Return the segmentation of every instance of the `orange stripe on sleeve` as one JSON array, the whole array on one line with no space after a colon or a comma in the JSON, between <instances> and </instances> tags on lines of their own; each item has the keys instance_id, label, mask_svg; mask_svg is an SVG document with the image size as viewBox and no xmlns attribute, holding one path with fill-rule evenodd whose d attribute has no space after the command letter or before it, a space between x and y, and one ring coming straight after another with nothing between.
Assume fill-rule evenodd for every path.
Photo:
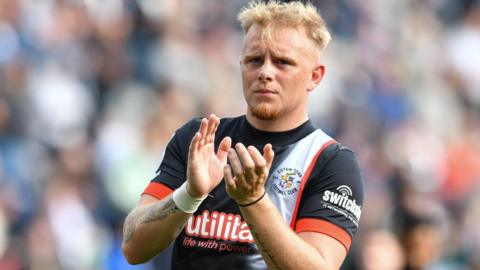
<instances>
[{"instance_id":1,"label":"orange stripe on sleeve","mask_svg":"<svg viewBox=\"0 0 480 270\"><path fill-rule=\"evenodd\" d=\"M163 184L155 182L150 182L149 184L142 194L142 195L145 194L150 195L156 198L161 200L169 195L173 192L173 190Z\"/></svg>"},{"instance_id":2,"label":"orange stripe on sleeve","mask_svg":"<svg viewBox=\"0 0 480 270\"><path fill-rule=\"evenodd\" d=\"M351 236L345 230L338 226L330 222L321 219L311 218L304 218L299 220L296 224L295 229L296 233L308 231L311 232L316 232L324 234L329 236L335 239L341 243L346 249L347 253L351 244L352 240Z\"/></svg>"}]
</instances>

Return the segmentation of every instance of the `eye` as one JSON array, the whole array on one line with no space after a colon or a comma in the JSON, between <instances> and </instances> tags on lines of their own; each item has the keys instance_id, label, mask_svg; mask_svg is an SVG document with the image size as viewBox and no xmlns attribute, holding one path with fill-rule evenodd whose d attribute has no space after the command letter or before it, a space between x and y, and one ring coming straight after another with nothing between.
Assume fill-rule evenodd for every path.
<instances>
[{"instance_id":1,"label":"eye","mask_svg":"<svg viewBox=\"0 0 480 270\"><path fill-rule=\"evenodd\" d=\"M277 59L275 62L279 65L292 65L292 62L288 60L284 59Z\"/></svg>"},{"instance_id":2,"label":"eye","mask_svg":"<svg viewBox=\"0 0 480 270\"><path fill-rule=\"evenodd\" d=\"M256 65L261 64L263 63L263 59L260 57L253 57L249 59L248 58L247 63L248 63Z\"/></svg>"}]
</instances>

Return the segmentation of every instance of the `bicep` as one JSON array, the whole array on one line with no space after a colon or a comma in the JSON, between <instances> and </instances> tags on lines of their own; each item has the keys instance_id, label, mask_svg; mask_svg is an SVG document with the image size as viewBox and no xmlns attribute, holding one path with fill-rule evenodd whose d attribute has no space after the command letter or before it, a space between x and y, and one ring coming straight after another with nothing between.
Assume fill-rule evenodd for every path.
<instances>
[{"instance_id":1,"label":"bicep","mask_svg":"<svg viewBox=\"0 0 480 270\"><path fill-rule=\"evenodd\" d=\"M297 235L306 242L315 248L327 263L335 269L339 269L341 266L346 256L347 252L345 246L335 239L325 234L320 233L316 232L307 232L299 232Z\"/></svg>"}]
</instances>

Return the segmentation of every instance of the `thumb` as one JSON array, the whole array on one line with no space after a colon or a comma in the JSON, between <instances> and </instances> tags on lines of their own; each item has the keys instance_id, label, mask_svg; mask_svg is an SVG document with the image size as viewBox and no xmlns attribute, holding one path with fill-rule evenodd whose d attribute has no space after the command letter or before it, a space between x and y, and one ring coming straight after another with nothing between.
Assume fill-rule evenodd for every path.
<instances>
[{"instance_id":1,"label":"thumb","mask_svg":"<svg viewBox=\"0 0 480 270\"><path fill-rule=\"evenodd\" d=\"M270 169L271 166L273 161L274 156L274 152L271 144L266 144L264 147L263 152L263 156L267 164L267 168Z\"/></svg>"},{"instance_id":2,"label":"thumb","mask_svg":"<svg viewBox=\"0 0 480 270\"><path fill-rule=\"evenodd\" d=\"M226 137L224 138L223 138L219 145L217 152L217 157L222 163L226 163L228 154L228 151L231 147L231 142L232 142L230 137Z\"/></svg>"}]
</instances>

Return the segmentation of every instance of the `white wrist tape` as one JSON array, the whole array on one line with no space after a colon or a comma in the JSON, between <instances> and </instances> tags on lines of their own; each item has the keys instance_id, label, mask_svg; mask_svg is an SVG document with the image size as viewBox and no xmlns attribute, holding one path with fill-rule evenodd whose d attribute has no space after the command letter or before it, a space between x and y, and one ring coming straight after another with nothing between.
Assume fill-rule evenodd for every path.
<instances>
[{"instance_id":1,"label":"white wrist tape","mask_svg":"<svg viewBox=\"0 0 480 270\"><path fill-rule=\"evenodd\" d=\"M194 198L189 195L186 188L188 182L184 182L180 187L173 192L173 194L172 198L177 207L184 212L189 213L194 213L198 208L203 201L208 195L202 198Z\"/></svg>"}]
</instances>

